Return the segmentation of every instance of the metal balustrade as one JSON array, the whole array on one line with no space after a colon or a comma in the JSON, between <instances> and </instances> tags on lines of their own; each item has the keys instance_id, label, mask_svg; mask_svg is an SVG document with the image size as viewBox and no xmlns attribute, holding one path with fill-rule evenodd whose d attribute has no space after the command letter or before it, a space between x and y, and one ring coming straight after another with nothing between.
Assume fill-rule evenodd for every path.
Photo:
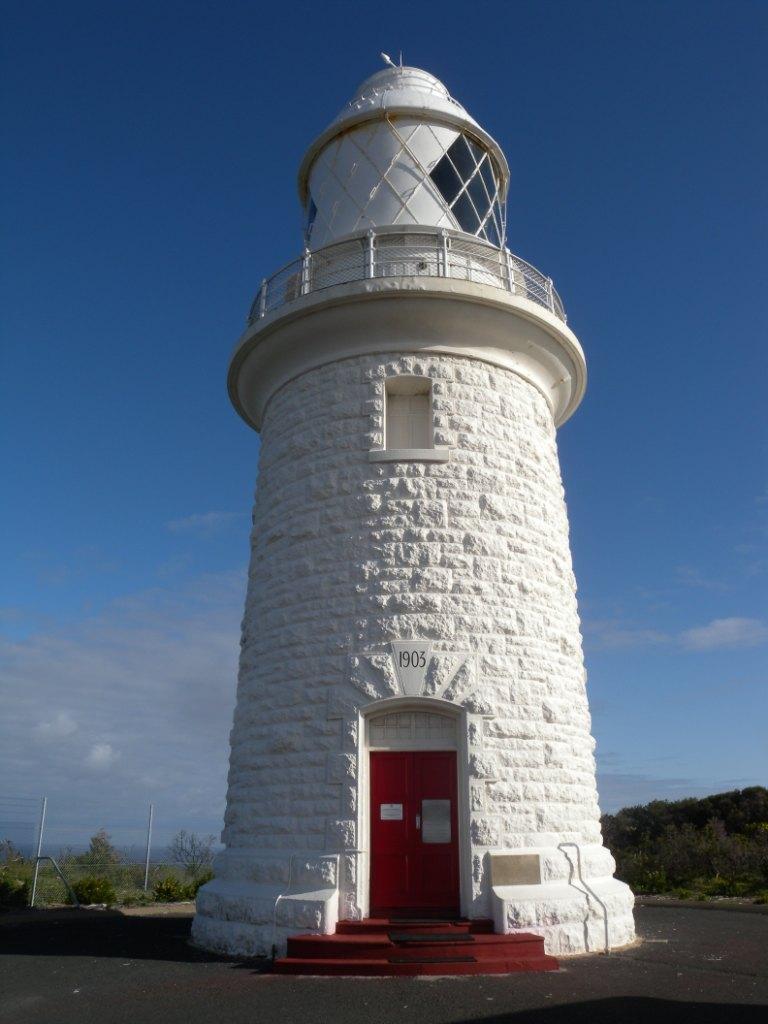
<instances>
[{"instance_id":1,"label":"metal balustrade","mask_svg":"<svg viewBox=\"0 0 768 1024\"><path fill-rule=\"evenodd\" d=\"M251 324L300 297L336 285L369 279L401 277L445 277L497 287L541 305L563 321L567 320L562 302L551 280L531 265L505 248L499 248L481 239L452 230L415 226L411 229L387 227L351 237L313 251L306 250L303 256L291 262L263 282L251 307L247 322Z\"/></svg>"}]
</instances>

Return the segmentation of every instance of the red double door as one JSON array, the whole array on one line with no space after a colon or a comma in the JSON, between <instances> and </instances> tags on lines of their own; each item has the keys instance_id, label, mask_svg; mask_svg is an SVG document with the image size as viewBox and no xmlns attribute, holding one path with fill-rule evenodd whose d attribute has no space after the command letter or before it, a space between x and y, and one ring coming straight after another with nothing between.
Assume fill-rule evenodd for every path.
<instances>
[{"instance_id":1,"label":"red double door","mask_svg":"<svg viewBox=\"0 0 768 1024\"><path fill-rule=\"evenodd\" d=\"M459 910L459 871L456 792L456 752L420 751L416 752L372 752L370 756L371 780L371 887L370 900L372 916L457 914Z\"/></svg>"}]
</instances>

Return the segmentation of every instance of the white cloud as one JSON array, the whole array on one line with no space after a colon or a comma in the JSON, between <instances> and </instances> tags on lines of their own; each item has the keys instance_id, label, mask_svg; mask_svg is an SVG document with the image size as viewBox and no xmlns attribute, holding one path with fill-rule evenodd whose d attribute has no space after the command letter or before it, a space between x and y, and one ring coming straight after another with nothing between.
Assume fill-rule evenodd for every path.
<instances>
[{"instance_id":1,"label":"white cloud","mask_svg":"<svg viewBox=\"0 0 768 1024\"><path fill-rule=\"evenodd\" d=\"M32 731L36 738L43 740L64 738L70 736L77 731L77 723L67 711L60 711L52 720L39 722Z\"/></svg>"},{"instance_id":2,"label":"white cloud","mask_svg":"<svg viewBox=\"0 0 768 1024\"><path fill-rule=\"evenodd\" d=\"M119 758L119 754L114 750L110 743L98 743L93 745L85 759L85 763L89 768L99 770L109 768Z\"/></svg>"},{"instance_id":3,"label":"white cloud","mask_svg":"<svg viewBox=\"0 0 768 1024\"><path fill-rule=\"evenodd\" d=\"M650 774L627 772L602 772L598 769L597 780L600 808L603 813L614 813L624 807L644 804L654 800L675 801L690 797L699 797L753 785L761 785L760 780L748 777L733 779L696 779L681 777L655 777Z\"/></svg>"},{"instance_id":4,"label":"white cloud","mask_svg":"<svg viewBox=\"0 0 768 1024\"><path fill-rule=\"evenodd\" d=\"M236 512L212 511L205 513L193 514L185 517L167 522L165 527L171 532L204 535L209 535L221 531L233 523L245 517L246 513Z\"/></svg>"},{"instance_id":5,"label":"white cloud","mask_svg":"<svg viewBox=\"0 0 768 1024\"><path fill-rule=\"evenodd\" d=\"M707 625L686 630L680 636L680 640L684 647L690 650L711 650L720 648L749 647L756 646L768 641L768 626L759 620L751 618L732 617L712 620Z\"/></svg>"},{"instance_id":6,"label":"white cloud","mask_svg":"<svg viewBox=\"0 0 768 1024\"><path fill-rule=\"evenodd\" d=\"M754 618L733 617L714 620L705 625L673 634L656 629L639 627L630 622L623 622L618 619L584 621L585 646L590 650L610 650L654 646L673 643L688 651L712 650L720 648L744 648L756 646L768 641L768 626L762 621Z\"/></svg>"},{"instance_id":7,"label":"white cloud","mask_svg":"<svg viewBox=\"0 0 768 1024\"><path fill-rule=\"evenodd\" d=\"M585 645L594 650L623 649L628 648L661 644L669 642L671 638L666 634L658 630L637 627L631 624L625 624L617 620L592 620L584 623Z\"/></svg>"},{"instance_id":8,"label":"white cloud","mask_svg":"<svg viewBox=\"0 0 768 1024\"><path fill-rule=\"evenodd\" d=\"M240 621L244 596L244 572L227 572L200 576L177 587L166 586L131 594L111 603L96 615L51 626L50 622L18 640L0 639L0 676L6 696L0 722L0 771L2 777L22 780L19 797L49 796L49 839L54 855L58 847L77 840L73 829L80 827L85 838L102 825L115 834L116 842L133 841L133 834L123 839L119 829L135 821L136 836L142 835L148 801L155 802L157 835L171 834L183 826L191 831L218 832L223 816L229 746L228 740L235 700Z\"/></svg>"},{"instance_id":9,"label":"white cloud","mask_svg":"<svg viewBox=\"0 0 768 1024\"><path fill-rule=\"evenodd\" d=\"M683 585L704 590L728 590L730 586L722 581L715 580L707 577L696 566L686 565L678 565L674 571L677 582Z\"/></svg>"}]
</instances>

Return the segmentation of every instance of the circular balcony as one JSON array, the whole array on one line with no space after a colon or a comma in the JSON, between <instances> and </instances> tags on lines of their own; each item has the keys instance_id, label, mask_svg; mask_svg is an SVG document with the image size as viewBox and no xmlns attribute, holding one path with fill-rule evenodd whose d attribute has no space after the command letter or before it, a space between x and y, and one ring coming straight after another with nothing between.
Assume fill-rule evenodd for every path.
<instances>
[{"instance_id":1,"label":"circular balcony","mask_svg":"<svg viewBox=\"0 0 768 1024\"><path fill-rule=\"evenodd\" d=\"M562 302L551 280L527 262L506 249L454 230L414 225L374 229L344 238L328 246L305 253L262 282L248 317L249 325L301 297L334 286L363 280L402 277L450 278L495 287L531 301L547 309L565 324L567 320Z\"/></svg>"}]
</instances>

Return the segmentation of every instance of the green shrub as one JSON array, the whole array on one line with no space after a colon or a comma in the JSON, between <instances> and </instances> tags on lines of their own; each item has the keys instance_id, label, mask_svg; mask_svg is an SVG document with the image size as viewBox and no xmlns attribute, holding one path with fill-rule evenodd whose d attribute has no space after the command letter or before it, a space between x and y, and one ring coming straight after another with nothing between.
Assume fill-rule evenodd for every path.
<instances>
[{"instance_id":1,"label":"green shrub","mask_svg":"<svg viewBox=\"0 0 768 1024\"><path fill-rule=\"evenodd\" d=\"M693 895L690 889L684 888L678 888L673 891L673 895L677 898L683 900L691 899L692 895Z\"/></svg>"},{"instance_id":2,"label":"green shrub","mask_svg":"<svg viewBox=\"0 0 768 1024\"><path fill-rule=\"evenodd\" d=\"M758 891L753 901L756 904L768 904L768 889L765 889Z\"/></svg>"},{"instance_id":3,"label":"green shrub","mask_svg":"<svg viewBox=\"0 0 768 1024\"><path fill-rule=\"evenodd\" d=\"M153 900L153 894L146 892L140 890L126 895L120 901L121 905L126 907L139 906L145 906L150 904Z\"/></svg>"},{"instance_id":4,"label":"green shrub","mask_svg":"<svg viewBox=\"0 0 768 1024\"><path fill-rule=\"evenodd\" d=\"M712 897L741 897L745 895L749 892L751 887L748 882L734 880L715 875L714 877L706 880L701 883L702 892L706 895Z\"/></svg>"},{"instance_id":5,"label":"green shrub","mask_svg":"<svg viewBox=\"0 0 768 1024\"><path fill-rule=\"evenodd\" d=\"M29 881L13 877L4 869L0 869L0 909L8 909L26 906L29 900Z\"/></svg>"},{"instance_id":6,"label":"green shrub","mask_svg":"<svg viewBox=\"0 0 768 1024\"><path fill-rule=\"evenodd\" d=\"M85 876L71 885L79 903L84 904L102 904L111 905L115 903L117 899L116 893L109 879L102 876Z\"/></svg>"},{"instance_id":7,"label":"green shrub","mask_svg":"<svg viewBox=\"0 0 768 1024\"><path fill-rule=\"evenodd\" d=\"M155 901L160 902L177 902L186 900L191 898L188 894L188 886L179 881L179 879L171 875L161 880L154 886L153 893Z\"/></svg>"},{"instance_id":8,"label":"green shrub","mask_svg":"<svg viewBox=\"0 0 768 1024\"><path fill-rule=\"evenodd\" d=\"M634 887L637 892L645 894L656 894L666 892L669 887L666 872L663 870L647 870L638 875L634 882Z\"/></svg>"}]
</instances>

